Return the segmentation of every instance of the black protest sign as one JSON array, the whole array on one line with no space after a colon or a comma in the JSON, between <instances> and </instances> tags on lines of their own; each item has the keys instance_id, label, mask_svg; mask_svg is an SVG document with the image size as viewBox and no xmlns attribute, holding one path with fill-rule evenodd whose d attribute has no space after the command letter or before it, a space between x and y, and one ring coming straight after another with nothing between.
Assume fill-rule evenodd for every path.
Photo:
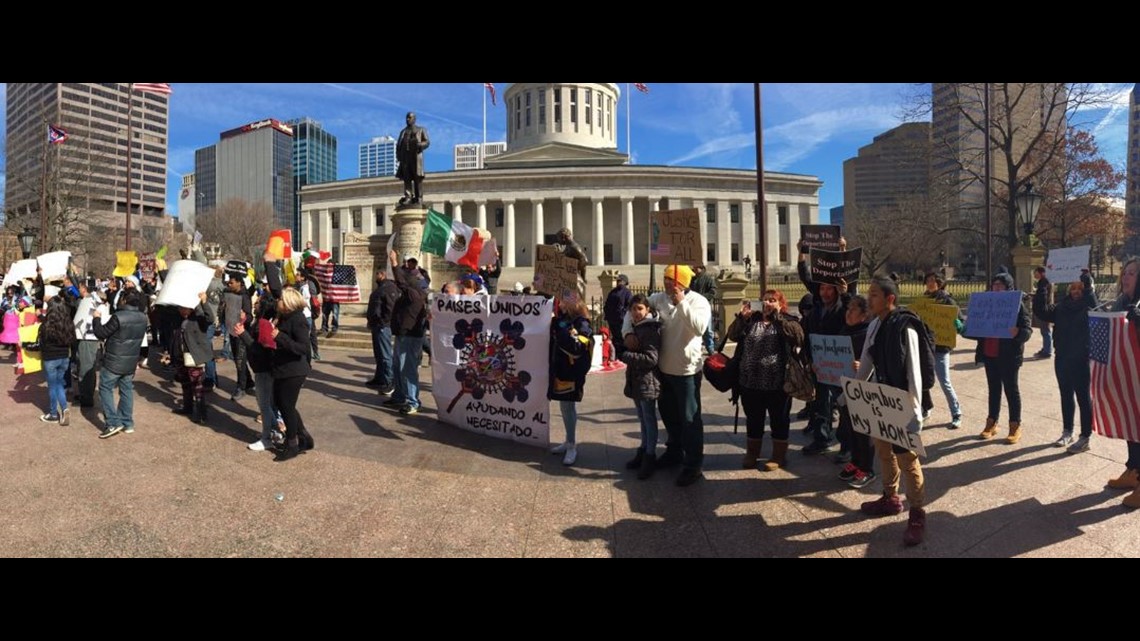
<instances>
[{"instance_id":1,"label":"black protest sign","mask_svg":"<svg viewBox=\"0 0 1140 641\"><path fill-rule=\"evenodd\" d=\"M811 249L809 253L809 265L812 282L839 285L841 280L850 283L858 280L863 248L856 248L851 250L841 252L816 249Z\"/></svg>"},{"instance_id":2,"label":"black protest sign","mask_svg":"<svg viewBox=\"0 0 1140 641\"><path fill-rule=\"evenodd\" d=\"M688 209L651 212L652 222L651 257L655 264L705 265L705 258L701 247L700 226L701 222L700 213L696 208Z\"/></svg>"},{"instance_id":3,"label":"black protest sign","mask_svg":"<svg viewBox=\"0 0 1140 641\"><path fill-rule=\"evenodd\" d=\"M804 252L814 248L830 251L839 251L841 232L839 225L800 225L800 231L802 247Z\"/></svg>"}]
</instances>

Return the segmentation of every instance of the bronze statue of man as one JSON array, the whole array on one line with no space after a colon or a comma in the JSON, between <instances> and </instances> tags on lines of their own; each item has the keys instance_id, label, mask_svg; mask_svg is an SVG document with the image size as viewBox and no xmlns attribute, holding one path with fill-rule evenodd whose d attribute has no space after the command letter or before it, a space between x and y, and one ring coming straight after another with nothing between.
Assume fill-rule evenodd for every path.
<instances>
[{"instance_id":1,"label":"bronze statue of man","mask_svg":"<svg viewBox=\"0 0 1140 641\"><path fill-rule=\"evenodd\" d=\"M404 181L404 196L398 203L402 205L411 203L422 204L422 182L424 178L424 170L423 151L429 147L430 143L426 130L421 127L416 126L416 116L414 112L408 112L406 116L407 126L401 131L396 148L396 158L398 162L396 177Z\"/></svg>"}]
</instances>

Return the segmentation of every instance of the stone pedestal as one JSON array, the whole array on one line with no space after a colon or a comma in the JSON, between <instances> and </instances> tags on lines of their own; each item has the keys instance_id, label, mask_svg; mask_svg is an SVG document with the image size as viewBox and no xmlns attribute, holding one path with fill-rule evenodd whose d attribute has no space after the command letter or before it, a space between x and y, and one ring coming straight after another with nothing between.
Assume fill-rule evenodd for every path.
<instances>
[{"instance_id":1,"label":"stone pedestal","mask_svg":"<svg viewBox=\"0 0 1140 641\"><path fill-rule=\"evenodd\" d=\"M719 318L717 320L721 331L727 331L729 325L745 298L745 290L749 283L747 279L731 273L728 278L718 280L718 291L721 302Z\"/></svg>"},{"instance_id":2,"label":"stone pedestal","mask_svg":"<svg viewBox=\"0 0 1140 641\"><path fill-rule=\"evenodd\" d=\"M1012 249L1013 267L1013 274L1017 288L1023 292L1034 293L1034 282L1032 274L1034 268L1045 263L1046 251L1040 247L1027 247L1020 245Z\"/></svg>"},{"instance_id":3,"label":"stone pedestal","mask_svg":"<svg viewBox=\"0 0 1140 641\"><path fill-rule=\"evenodd\" d=\"M600 284L603 299L607 296L612 289L616 286L616 282L620 272L615 269L608 269L603 271L597 276Z\"/></svg>"},{"instance_id":4,"label":"stone pedestal","mask_svg":"<svg viewBox=\"0 0 1140 641\"><path fill-rule=\"evenodd\" d=\"M367 306L367 301L375 285L375 275L377 270L383 268L387 263L386 250L388 235L369 235L353 232L348 232L344 235L341 262L355 267L362 300L359 304L341 304L341 313L364 314Z\"/></svg>"},{"instance_id":5,"label":"stone pedestal","mask_svg":"<svg viewBox=\"0 0 1140 641\"><path fill-rule=\"evenodd\" d=\"M420 249L428 210L420 207L406 207L398 209L391 217L394 240L392 247L397 253L399 262L403 263L406 256L416 256L419 266L430 272L431 268L431 255L422 253Z\"/></svg>"}]
</instances>

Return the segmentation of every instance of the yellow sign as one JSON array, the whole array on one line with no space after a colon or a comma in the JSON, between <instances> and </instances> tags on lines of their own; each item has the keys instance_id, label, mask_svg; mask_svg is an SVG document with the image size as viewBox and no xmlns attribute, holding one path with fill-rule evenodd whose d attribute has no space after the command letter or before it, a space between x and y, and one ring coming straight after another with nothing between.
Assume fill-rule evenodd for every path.
<instances>
[{"instance_id":1,"label":"yellow sign","mask_svg":"<svg viewBox=\"0 0 1140 641\"><path fill-rule=\"evenodd\" d=\"M35 351L25 350L21 346L23 371L24 375L38 372L42 370L42 356L40 351ZM24 326L19 328L20 339L21 343L34 343L39 336L40 328L40 323Z\"/></svg>"},{"instance_id":2,"label":"yellow sign","mask_svg":"<svg viewBox=\"0 0 1140 641\"><path fill-rule=\"evenodd\" d=\"M934 335L936 345L953 349L956 345L957 333L954 322L958 316L958 306L939 304L933 298L921 296L916 298L907 306L913 311L929 326Z\"/></svg>"},{"instance_id":3,"label":"yellow sign","mask_svg":"<svg viewBox=\"0 0 1140 641\"><path fill-rule=\"evenodd\" d=\"M135 251L116 251L116 266L113 272L113 276L118 277L124 277L133 274L139 259Z\"/></svg>"}]
</instances>

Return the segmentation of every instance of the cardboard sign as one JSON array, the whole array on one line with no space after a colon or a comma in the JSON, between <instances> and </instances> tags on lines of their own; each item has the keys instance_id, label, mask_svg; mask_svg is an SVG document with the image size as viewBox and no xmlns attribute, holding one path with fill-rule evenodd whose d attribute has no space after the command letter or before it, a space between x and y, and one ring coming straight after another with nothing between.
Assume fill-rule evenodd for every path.
<instances>
[{"instance_id":1,"label":"cardboard sign","mask_svg":"<svg viewBox=\"0 0 1140 641\"><path fill-rule=\"evenodd\" d=\"M1046 277L1052 284L1076 282L1080 281L1081 271L1089 267L1090 245L1055 249L1049 251L1046 263Z\"/></svg>"},{"instance_id":2,"label":"cardboard sign","mask_svg":"<svg viewBox=\"0 0 1140 641\"><path fill-rule=\"evenodd\" d=\"M836 252L840 251L841 228L837 225L800 225L800 235L803 249L805 252L811 249L819 249Z\"/></svg>"},{"instance_id":3,"label":"cardboard sign","mask_svg":"<svg viewBox=\"0 0 1140 641\"><path fill-rule=\"evenodd\" d=\"M976 292L971 294L968 307L968 315L964 332L965 336L977 338L994 338L1011 339L1010 329L1016 326L1022 298L1022 292L1015 290L1013 291L985 292Z\"/></svg>"},{"instance_id":4,"label":"cardboard sign","mask_svg":"<svg viewBox=\"0 0 1140 641\"><path fill-rule=\"evenodd\" d=\"M291 229L274 230L270 235L265 249L265 253L272 255L274 259L280 260L291 257L292 253Z\"/></svg>"},{"instance_id":5,"label":"cardboard sign","mask_svg":"<svg viewBox=\"0 0 1140 641\"><path fill-rule=\"evenodd\" d=\"M851 337L842 335L818 335L814 334L809 336L811 344L812 361L818 381L824 384L837 387L841 385L841 378L853 376L856 372L854 365L856 356L853 352Z\"/></svg>"},{"instance_id":6,"label":"cardboard sign","mask_svg":"<svg viewBox=\"0 0 1140 641\"><path fill-rule=\"evenodd\" d=\"M957 332L955 326L959 311L957 305L949 305L939 304L933 299L925 296L921 296L914 299L908 306L913 311L929 326L935 336L935 344L939 346L948 347L952 349L956 347Z\"/></svg>"},{"instance_id":7,"label":"cardboard sign","mask_svg":"<svg viewBox=\"0 0 1140 641\"><path fill-rule=\"evenodd\" d=\"M853 378L843 377L841 382L851 417L852 428L856 431L901 447L924 457L925 452L920 436L921 422L912 403L907 390Z\"/></svg>"},{"instance_id":8,"label":"cardboard sign","mask_svg":"<svg viewBox=\"0 0 1140 641\"><path fill-rule=\"evenodd\" d=\"M139 254L138 267L143 280L155 278L157 267L157 260L155 252L144 253Z\"/></svg>"},{"instance_id":9,"label":"cardboard sign","mask_svg":"<svg viewBox=\"0 0 1140 641\"><path fill-rule=\"evenodd\" d=\"M436 401L439 420L473 432L545 448L549 442L549 402L547 398L553 301L535 296L453 296L436 294L431 297L432 393Z\"/></svg>"},{"instance_id":10,"label":"cardboard sign","mask_svg":"<svg viewBox=\"0 0 1140 641\"><path fill-rule=\"evenodd\" d=\"M162 288L156 300L156 305L172 305L194 309L199 303L199 293L205 292L214 276L214 270L206 265L193 260L179 260L171 264Z\"/></svg>"},{"instance_id":11,"label":"cardboard sign","mask_svg":"<svg viewBox=\"0 0 1140 641\"><path fill-rule=\"evenodd\" d=\"M17 284L24 279L34 279L36 275L37 260L29 258L13 262L6 273L3 280L2 286L5 288L11 285Z\"/></svg>"},{"instance_id":12,"label":"cardboard sign","mask_svg":"<svg viewBox=\"0 0 1140 641\"><path fill-rule=\"evenodd\" d=\"M567 291L578 292L580 279L577 260L563 255L556 247L548 245L536 245L536 254L534 285L539 293L548 295L559 296Z\"/></svg>"},{"instance_id":13,"label":"cardboard sign","mask_svg":"<svg viewBox=\"0 0 1140 641\"><path fill-rule=\"evenodd\" d=\"M809 253L809 270L813 282L839 285L841 278L849 284L858 280L862 256L862 247L842 252L812 249Z\"/></svg>"},{"instance_id":14,"label":"cardboard sign","mask_svg":"<svg viewBox=\"0 0 1140 641\"><path fill-rule=\"evenodd\" d=\"M701 222L700 213L696 208L691 209L651 212L651 229L652 235L650 251L653 264L682 264L692 266L705 264L705 253L701 245L700 226Z\"/></svg>"},{"instance_id":15,"label":"cardboard sign","mask_svg":"<svg viewBox=\"0 0 1140 641\"><path fill-rule=\"evenodd\" d=\"M116 266L113 272L113 276L118 277L125 277L134 273L136 267L138 262L138 255L133 251L116 251Z\"/></svg>"},{"instance_id":16,"label":"cardboard sign","mask_svg":"<svg viewBox=\"0 0 1140 641\"><path fill-rule=\"evenodd\" d=\"M45 283L55 280L61 280L67 276L67 271L71 255L70 251L57 251L38 256L36 260L42 272L42 278Z\"/></svg>"}]
</instances>

